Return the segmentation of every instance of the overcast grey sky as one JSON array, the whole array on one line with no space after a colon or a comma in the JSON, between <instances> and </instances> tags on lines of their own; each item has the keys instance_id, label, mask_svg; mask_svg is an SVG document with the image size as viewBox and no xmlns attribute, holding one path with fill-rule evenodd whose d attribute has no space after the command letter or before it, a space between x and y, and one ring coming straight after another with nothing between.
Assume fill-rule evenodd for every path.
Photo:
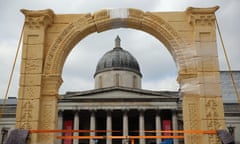
<instances>
[{"instance_id":1,"label":"overcast grey sky","mask_svg":"<svg viewBox=\"0 0 240 144\"><path fill-rule=\"evenodd\" d=\"M38 0L0 0L0 7L1 11L0 16L1 20L0 25L0 98L4 96L7 86L7 84L14 59L21 30L24 20L23 14L21 14L20 9L24 8L25 9L37 10L50 8L56 13L93 13L102 9L109 8L133 8L140 9L144 11L184 11L188 6L199 7L211 7L217 5L221 7L216 13L230 61L233 70L240 70L240 50L239 48L240 42L239 38L240 34L240 8L239 10L240 0ZM104 53L110 50L114 47L114 40L117 34L121 37L121 41L122 47L130 52L138 61L143 75L142 84L144 89L161 90L177 90L178 86L176 81L177 73L177 69L173 60L165 47L157 39L146 33L141 31L130 29L124 29L120 28L100 33L94 33L88 36L78 43L69 55L64 67L62 76L64 81L60 89L60 93L65 93L65 91L78 91L82 90L93 89L94 85L93 75L98 61ZM12 84L10 89L9 96L13 97L17 95L20 67L20 55L19 55ZM222 48L218 44L220 69L223 70L227 70L226 63L223 55Z\"/></svg>"}]
</instances>

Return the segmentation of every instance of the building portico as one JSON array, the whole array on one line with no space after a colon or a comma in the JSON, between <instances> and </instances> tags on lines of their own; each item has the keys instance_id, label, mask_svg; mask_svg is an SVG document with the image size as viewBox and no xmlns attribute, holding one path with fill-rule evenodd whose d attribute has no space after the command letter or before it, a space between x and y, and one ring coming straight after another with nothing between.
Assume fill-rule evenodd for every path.
<instances>
[{"instance_id":1,"label":"building portico","mask_svg":"<svg viewBox=\"0 0 240 144\"><path fill-rule=\"evenodd\" d=\"M80 108L78 111L72 110L64 110L61 120L63 121L59 122L64 125L60 125L59 129L66 129L66 121L72 121L74 129L88 130L97 131L95 132L86 132L74 134L74 136L89 136L87 135L96 136L139 136L137 135L144 136L146 135L151 136L159 135L159 134L163 135L163 133L157 133L153 130L159 131L164 130L160 127L169 127L169 130L177 130L175 126L178 126L178 120L174 114L172 110L167 109L163 110L155 109L130 109L126 110L118 109L110 109L88 110ZM139 141L135 139L135 143L140 144L150 144L157 143L161 141L161 139L139 139ZM104 140L98 140L98 143L103 144L121 143L124 141L126 142L131 140L119 139L120 140L112 139L106 139ZM83 139L75 139L72 143L86 144L92 141L95 143L94 140ZM163 121L167 121L171 125L166 125L162 126ZM97 130L104 130L100 132ZM151 132L144 132L146 131L153 131Z\"/></svg>"}]
</instances>

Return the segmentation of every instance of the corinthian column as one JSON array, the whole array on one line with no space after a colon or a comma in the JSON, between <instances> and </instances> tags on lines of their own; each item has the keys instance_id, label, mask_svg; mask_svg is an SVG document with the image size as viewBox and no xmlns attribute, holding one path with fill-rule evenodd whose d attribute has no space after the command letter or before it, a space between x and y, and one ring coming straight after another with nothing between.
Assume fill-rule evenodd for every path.
<instances>
[{"instance_id":1,"label":"corinthian column","mask_svg":"<svg viewBox=\"0 0 240 144\"><path fill-rule=\"evenodd\" d=\"M112 122L111 111L107 111L107 118L106 122L107 128L107 136L111 136L112 134L111 130L112 132ZM107 138L107 144L112 144L112 139Z\"/></svg>"},{"instance_id":2,"label":"corinthian column","mask_svg":"<svg viewBox=\"0 0 240 144\"><path fill-rule=\"evenodd\" d=\"M63 112L64 111L60 110L58 112L58 129L61 130L63 129ZM57 140L58 142L58 144L61 144L62 142L62 140L61 139ZM58 136L62 136L62 133L59 133Z\"/></svg>"},{"instance_id":3,"label":"corinthian column","mask_svg":"<svg viewBox=\"0 0 240 144\"><path fill-rule=\"evenodd\" d=\"M74 130L78 130L79 128L79 113L80 112L76 111L74 117ZM77 139L73 139L73 144L78 144L79 140ZM74 136L79 136L79 133L78 132L74 132Z\"/></svg>"},{"instance_id":4,"label":"corinthian column","mask_svg":"<svg viewBox=\"0 0 240 144\"><path fill-rule=\"evenodd\" d=\"M90 136L95 136L95 132L94 132L96 128L96 121L95 112L93 111L91 111L90 118L90 127L91 133L90 131ZM95 143L94 139L90 139L90 144L95 144Z\"/></svg>"},{"instance_id":5,"label":"corinthian column","mask_svg":"<svg viewBox=\"0 0 240 144\"><path fill-rule=\"evenodd\" d=\"M177 110L172 110L172 124L173 130L178 130L177 116L176 111ZM178 139L174 139L174 144L178 144L179 140L178 142ZM177 135L177 133L172 134L175 135Z\"/></svg>"},{"instance_id":6,"label":"corinthian column","mask_svg":"<svg viewBox=\"0 0 240 144\"><path fill-rule=\"evenodd\" d=\"M161 132L159 132L161 129L161 119L159 110L156 110L155 122L156 124L156 136L161 136ZM161 140L162 139L157 138L156 141L157 144L160 144Z\"/></svg>"},{"instance_id":7,"label":"corinthian column","mask_svg":"<svg viewBox=\"0 0 240 144\"><path fill-rule=\"evenodd\" d=\"M144 133L145 128L144 121L144 110L140 110L139 113L139 135L141 136L145 136L145 131ZM141 138L140 140L139 138L139 143L141 144L145 144L145 139Z\"/></svg>"},{"instance_id":8,"label":"corinthian column","mask_svg":"<svg viewBox=\"0 0 240 144\"><path fill-rule=\"evenodd\" d=\"M127 111L126 109L123 113L123 136L128 136L128 116Z\"/></svg>"}]
</instances>

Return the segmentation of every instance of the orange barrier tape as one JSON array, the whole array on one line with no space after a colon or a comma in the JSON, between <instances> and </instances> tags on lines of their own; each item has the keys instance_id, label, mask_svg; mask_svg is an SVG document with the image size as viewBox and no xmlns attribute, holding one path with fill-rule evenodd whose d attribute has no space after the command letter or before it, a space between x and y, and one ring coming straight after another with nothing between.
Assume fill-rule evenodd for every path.
<instances>
[{"instance_id":1,"label":"orange barrier tape","mask_svg":"<svg viewBox=\"0 0 240 144\"><path fill-rule=\"evenodd\" d=\"M149 139L164 138L168 138L181 139L185 137L183 136L58 136L55 138L60 139L142 139L140 138Z\"/></svg>"},{"instance_id":2,"label":"orange barrier tape","mask_svg":"<svg viewBox=\"0 0 240 144\"><path fill-rule=\"evenodd\" d=\"M192 134L190 133L195 134L216 134L217 133L216 130L170 130L166 131L158 130L146 130L142 132L151 133L161 132L166 133L189 133ZM136 132L138 132L137 130Z\"/></svg>"}]
</instances>

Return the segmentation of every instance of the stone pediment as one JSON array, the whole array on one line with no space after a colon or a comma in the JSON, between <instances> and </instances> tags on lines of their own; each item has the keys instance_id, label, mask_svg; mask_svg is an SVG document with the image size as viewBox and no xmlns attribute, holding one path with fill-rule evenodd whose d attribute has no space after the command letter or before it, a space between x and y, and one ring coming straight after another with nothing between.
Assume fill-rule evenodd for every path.
<instances>
[{"instance_id":1,"label":"stone pediment","mask_svg":"<svg viewBox=\"0 0 240 144\"><path fill-rule=\"evenodd\" d=\"M171 99L178 99L178 92L153 91L140 89L135 89L123 87L111 87L109 88L96 89L92 90L79 92L68 92L64 95L63 96L62 100L88 100L92 99L99 100L111 100L113 99L118 100L122 100L124 99L129 100L133 99L134 100L138 99L139 100L148 100L146 99L153 100L158 100L156 99L163 101L164 99L168 99L168 101Z\"/></svg>"}]
</instances>

